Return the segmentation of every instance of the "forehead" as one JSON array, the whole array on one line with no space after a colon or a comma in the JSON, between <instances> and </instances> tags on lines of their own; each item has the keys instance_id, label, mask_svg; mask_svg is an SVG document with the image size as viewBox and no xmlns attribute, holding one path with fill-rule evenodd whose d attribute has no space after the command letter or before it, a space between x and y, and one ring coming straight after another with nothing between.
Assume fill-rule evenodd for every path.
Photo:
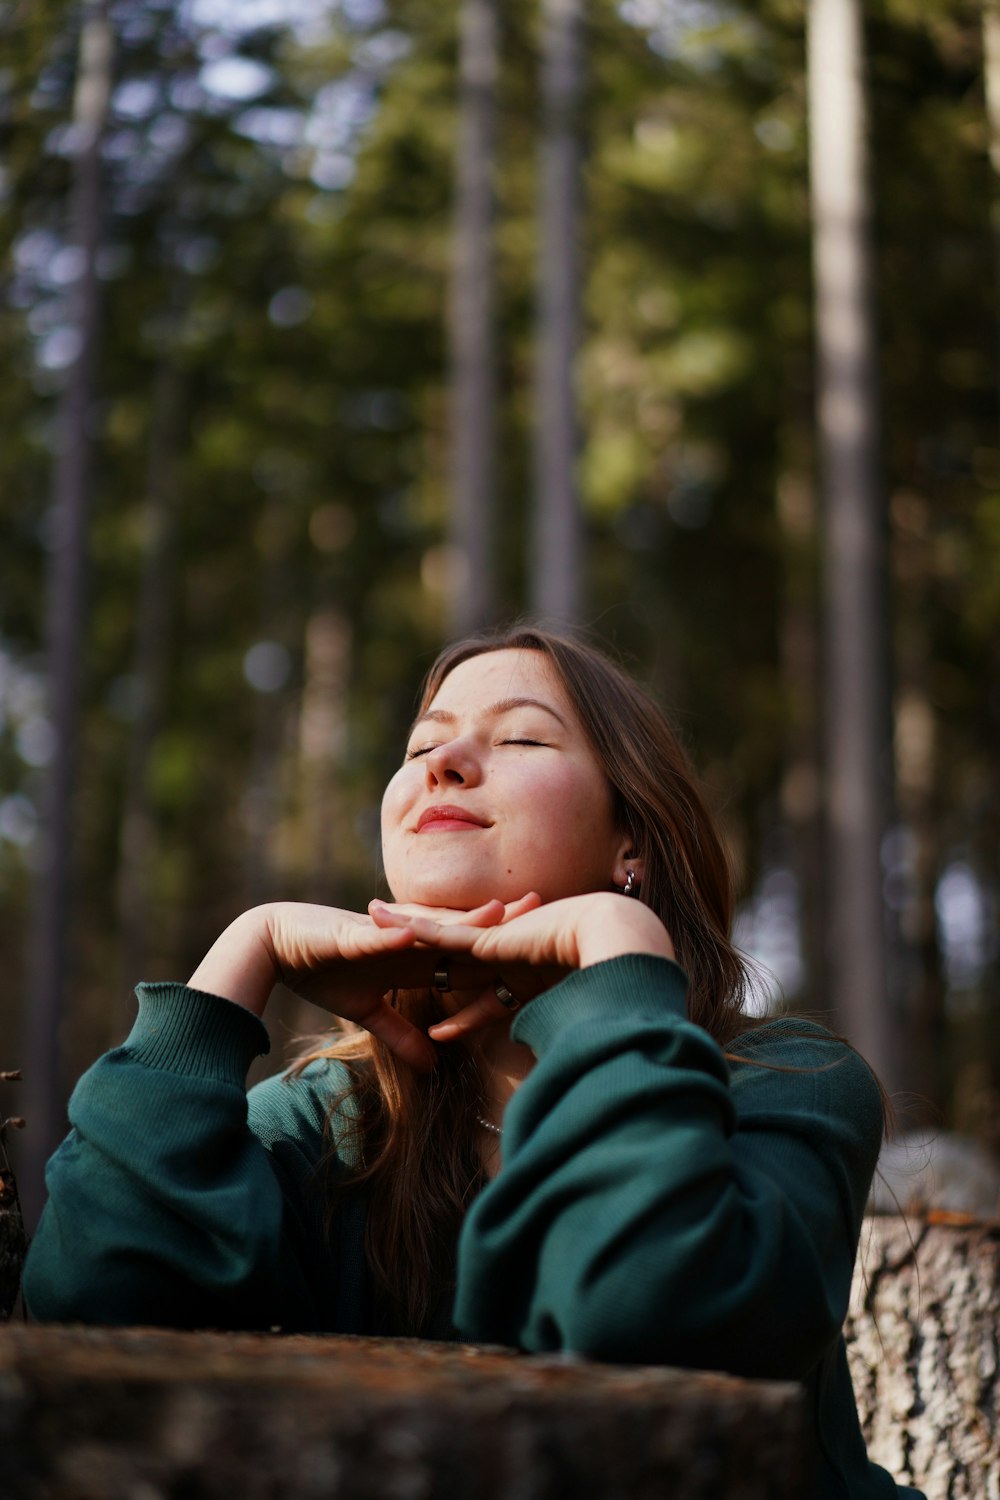
<instances>
[{"instance_id":1,"label":"forehead","mask_svg":"<svg viewBox=\"0 0 1000 1500\"><path fill-rule=\"evenodd\" d=\"M504 700L523 697L532 697L551 704L565 714L574 717L572 707L553 664L544 652L517 648L506 648L473 656L460 663L449 672L427 706L455 711L471 711Z\"/></svg>"}]
</instances>

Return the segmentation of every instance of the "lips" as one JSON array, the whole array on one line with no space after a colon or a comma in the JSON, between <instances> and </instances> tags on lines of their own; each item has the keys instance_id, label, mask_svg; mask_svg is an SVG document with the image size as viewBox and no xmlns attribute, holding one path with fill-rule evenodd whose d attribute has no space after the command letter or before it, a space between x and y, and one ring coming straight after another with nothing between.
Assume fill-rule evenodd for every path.
<instances>
[{"instance_id":1,"label":"lips","mask_svg":"<svg viewBox=\"0 0 1000 1500\"><path fill-rule=\"evenodd\" d=\"M467 809L451 805L436 804L425 809L418 820L417 831L461 831L489 827L488 822L476 816Z\"/></svg>"}]
</instances>

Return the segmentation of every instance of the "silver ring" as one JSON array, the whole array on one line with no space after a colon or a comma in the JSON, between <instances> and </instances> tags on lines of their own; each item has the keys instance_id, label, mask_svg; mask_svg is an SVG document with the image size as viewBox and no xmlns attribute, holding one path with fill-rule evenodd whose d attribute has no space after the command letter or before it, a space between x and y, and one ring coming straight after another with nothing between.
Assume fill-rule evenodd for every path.
<instances>
[{"instance_id":1,"label":"silver ring","mask_svg":"<svg viewBox=\"0 0 1000 1500\"><path fill-rule=\"evenodd\" d=\"M520 1008L521 1003L506 986L499 976L494 985L494 991L499 1001L503 1005L509 1010L513 1011Z\"/></svg>"},{"instance_id":2,"label":"silver ring","mask_svg":"<svg viewBox=\"0 0 1000 1500\"><path fill-rule=\"evenodd\" d=\"M436 990L443 993L451 991L451 987L448 969L448 960L444 959L438 965L434 971L432 982L432 987Z\"/></svg>"}]
</instances>

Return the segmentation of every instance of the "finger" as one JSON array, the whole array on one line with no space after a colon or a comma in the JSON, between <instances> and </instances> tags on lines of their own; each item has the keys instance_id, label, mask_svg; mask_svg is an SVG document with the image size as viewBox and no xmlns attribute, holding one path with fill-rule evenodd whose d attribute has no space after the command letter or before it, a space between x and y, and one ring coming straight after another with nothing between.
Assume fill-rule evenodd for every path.
<instances>
[{"instance_id":1,"label":"finger","mask_svg":"<svg viewBox=\"0 0 1000 1500\"><path fill-rule=\"evenodd\" d=\"M412 926L392 923L383 928L375 925L369 928L358 928L353 931L353 954L345 943L344 958L356 957L362 959L376 956L380 953L406 949L415 945L417 938Z\"/></svg>"},{"instance_id":2,"label":"finger","mask_svg":"<svg viewBox=\"0 0 1000 1500\"><path fill-rule=\"evenodd\" d=\"M428 1036L435 1042L450 1042L496 1024L512 1013L497 999L488 995L484 995L459 1011L453 1016L428 1028Z\"/></svg>"},{"instance_id":3,"label":"finger","mask_svg":"<svg viewBox=\"0 0 1000 1500\"><path fill-rule=\"evenodd\" d=\"M488 941L493 932L498 930L498 923L486 929L461 923L442 923L430 918L398 912L387 912L385 916L386 925L400 928L412 934L414 940L423 945L437 948L449 952L467 952L484 939Z\"/></svg>"},{"instance_id":4,"label":"finger","mask_svg":"<svg viewBox=\"0 0 1000 1500\"><path fill-rule=\"evenodd\" d=\"M410 917L421 917L445 924L455 922L468 926L484 927L496 925L505 919L506 907L498 900L494 899L468 911L430 907L412 903L388 903L375 898L369 903L368 910L373 921L382 926L387 915Z\"/></svg>"},{"instance_id":5,"label":"finger","mask_svg":"<svg viewBox=\"0 0 1000 1500\"><path fill-rule=\"evenodd\" d=\"M378 928L383 930L396 929L410 929L416 918L413 914L393 905L373 901L368 908L372 920Z\"/></svg>"},{"instance_id":6,"label":"finger","mask_svg":"<svg viewBox=\"0 0 1000 1500\"><path fill-rule=\"evenodd\" d=\"M537 908L543 904L540 895L536 892L530 891L516 901L507 904L504 910L503 922L506 922Z\"/></svg>"},{"instance_id":7,"label":"finger","mask_svg":"<svg viewBox=\"0 0 1000 1500\"><path fill-rule=\"evenodd\" d=\"M462 925L484 927L497 925L505 919L505 908L503 903L496 898L465 914L462 920Z\"/></svg>"},{"instance_id":8,"label":"finger","mask_svg":"<svg viewBox=\"0 0 1000 1500\"><path fill-rule=\"evenodd\" d=\"M438 1064L434 1047L422 1032L398 1012L385 1006L360 1022L370 1033L384 1043L395 1055L418 1071L432 1072Z\"/></svg>"}]
</instances>

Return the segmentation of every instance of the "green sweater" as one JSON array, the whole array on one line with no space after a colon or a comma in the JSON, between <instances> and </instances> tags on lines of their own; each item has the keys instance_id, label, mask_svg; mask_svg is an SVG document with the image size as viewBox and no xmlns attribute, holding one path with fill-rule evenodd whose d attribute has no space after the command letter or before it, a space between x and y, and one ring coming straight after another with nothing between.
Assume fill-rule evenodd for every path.
<instances>
[{"instance_id":1,"label":"green sweater","mask_svg":"<svg viewBox=\"0 0 1000 1500\"><path fill-rule=\"evenodd\" d=\"M470 1209L459 1240L454 1321L460 1337L540 1351L569 1350L604 1361L672 1364L805 1383L817 1473L816 1500L876 1500L908 1493L865 1457L841 1335L863 1211L881 1140L881 1103L875 1080L857 1054L809 1022L774 1021L746 1034L732 1047L742 1060L729 1063L710 1035L686 1019L684 975L666 960L638 955L610 961L572 975L519 1013L512 1032L538 1059L504 1115L503 1168ZM99 1061L78 1084L70 1104L72 1132L48 1165L49 1201L25 1268L25 1300L36 1319L362 1333L379 1332L363 1250L364 1202L346 1194L328 1231L318 1173L329 1101L346 1081L339 1064L313 1063L296 1078L273 1078L245 1094L246 1069L269 1045L263 1024L243 1008L176 984L140 986L139 1015L128 1041Z\"/></svg>"}]
</instances>

